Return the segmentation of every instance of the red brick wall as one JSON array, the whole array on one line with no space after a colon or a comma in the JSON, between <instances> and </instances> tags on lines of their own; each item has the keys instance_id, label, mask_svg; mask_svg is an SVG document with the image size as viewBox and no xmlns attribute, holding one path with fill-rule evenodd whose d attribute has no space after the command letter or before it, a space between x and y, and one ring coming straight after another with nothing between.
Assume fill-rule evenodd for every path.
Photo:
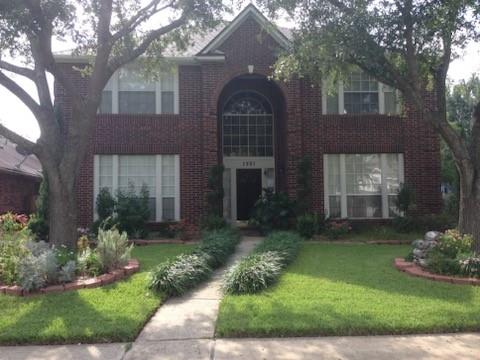
<instances>
[{"instance_id":1,"label":"red brick wall","mask_svg":"<svg viewBox=\"0 0 480 360\"><path fill-rule=\"evenodd\" d=\"M222 91L231 80L248 73L247 66L254 65L254 74L270 76L278 45L253 19L247 19L219 49L225 53L226 63L204 63L196 65L183 65L179 67L180 115L155 115L133 116L111 114L98 116L95 134L92 139L90 151L84 162L78 181L78 193L81 225L87 225L93 219L93 153L180 154L181 170L181 217L191 224L198 224L205 209L205 193L209 168L219 162L218 104ZM441 208L439 147L437 138L429 127L414 113L410 111L407 118L378 115L321 115L321 92L306 80L295 79L286 83L275 83L283 97L285 113L282 118L281 134L283 149L277 152L277 179L292 198L296 193L296 172L298 160L307 153L313 158L313 205L315 210L323 212L323 153L362 153L401 152L405 154L405 178L416 188L419 213L437 212ZM55 86L56 99L62 105L65 115L69 118L69 103L61 89ZM72 80L80 91L84 91L85 80L72 70Z\"/></svg>"},{"instance_id":2,"label":"red brick wall","mask_svg":"<svg viewBox=\"0 0 480 360\"><path fill-rule=\"evenodd\" d=\"M0 215L6 212L10 212L26 214L31 214L35 210L34 206L39 187L40 180L25 176L4 173L0 173Z\"/></svg>"}]
</instances>

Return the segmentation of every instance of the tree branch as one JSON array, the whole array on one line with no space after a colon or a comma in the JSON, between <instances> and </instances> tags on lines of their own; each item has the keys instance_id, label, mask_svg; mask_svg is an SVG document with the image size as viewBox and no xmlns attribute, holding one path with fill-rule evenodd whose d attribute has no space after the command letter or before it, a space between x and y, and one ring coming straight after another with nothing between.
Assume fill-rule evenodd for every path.
<instances>
[{"instance_id":1,"label":"tree branch","mask_svg":"<svg viewBox=\"0 0 480 360\"><path fill-rule=\"evenodd\" d=\"M33 70L25 67L18 66L8 62L1 60L0 61L0 69L4 69L5 70L25 77L33 81L34 81L35 75Z\"/></svg>"},{"instance_id":2,"label":"tree branch","mask_svg":"<svg viewBox=\"0 0 480 360\"><path fill-rule=\"evenodd\" d=\"M37 144L27 139L12 131L6 127L4 125L0 124L0 134L23 149L30 153L33 153L37 146Z\"/></svg>"},{"instance_id":3,"label":"tree branch","mask_svg":"<svg viewBox=\"0 0 480 360\"><path fill-rule=\"evenodd\" d=\"M37 118L41 117L41 109L38 103L21 87L14 81L8 77L2 72L0 70L0 85L4 86L8 90L12 93L24 103Z\"/></svg>"},{"instance_id":4,"label":"tree branch","mask_svg":"<svg viewBox=\"0 0 480 360\"><path fill-rule=\"evenodd\" d=\"M149 32L138 46L130 51L116 57L109 61L109 67L113 72L122 66L128 63L144 53L153 41L154 41L163 35L185 24L186 22L186 17L185 12L182 16L167 25Z\"/></svg>"}]
</instances>

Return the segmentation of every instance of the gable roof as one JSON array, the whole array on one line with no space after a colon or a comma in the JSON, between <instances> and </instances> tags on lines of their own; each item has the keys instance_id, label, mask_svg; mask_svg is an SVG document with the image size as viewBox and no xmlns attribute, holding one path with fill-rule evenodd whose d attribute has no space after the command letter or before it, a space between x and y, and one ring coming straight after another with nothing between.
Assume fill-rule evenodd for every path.
<instances>
[{"instance_id":1,"label":"gable roof","mask_svg":"<svg viewBox=\"0 0 480 360\"><path fill-rule=\"evenodd\" d=\"M289 48L290 42L288 35L290 35L289 31L283 31L269 20L260 12L256 6L250 3L238 14L236 18L224 27L212 40L197 53L198 56L210 54L220 47L229 37L247 18L251 17L256 21L276 40L278 44L284 48Z\"/></svg>"},{"instance_id":2,"label":"gable roof","mask_svg":"<svg viewBox=\"0 0 480 360\"><path fill-rule=\"evenodd\" d=\"M16 148L17 145L0 136L0 172L15 174L37 178L42 178L42 168L38 159L33 155L26 156L19 153Z\"/></svg>"},{"instance_id":3,"label":"gable roof","mask_svg":"<svg viewBox=\"0 0 480 360\"><path fill-rule=\"evenodd\" d=\"M173 44L165 49L164 56L167 60L175 62L189 62L197 60L201 60L212 59L216 57L223 58L221 53L212 52L226 41L229 37L247 18L251 17L259 23L282 47L286 48L290 45L290 41L292 36L291 29L279 27L265 17L253 4L249 4L231 21L222 21L214 28L201 32L196 33L193 35L185 49L177 49ZM86 62L92 59L88 56L74 55L71 49L54 53L58 62Z\"/></svg>"}]
</instances>

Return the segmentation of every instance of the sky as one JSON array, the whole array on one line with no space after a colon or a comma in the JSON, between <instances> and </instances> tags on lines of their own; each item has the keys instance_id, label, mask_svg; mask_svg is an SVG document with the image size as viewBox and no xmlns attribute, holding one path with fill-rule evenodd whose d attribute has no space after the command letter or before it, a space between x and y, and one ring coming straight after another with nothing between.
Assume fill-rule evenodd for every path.
<instances>
[{"instance_id":1,"label":"sky","mask_svg":"<svg viewBox=\"0 0 480 360\"><path fill-rule=\"evenodd\" d=\"M0 85L0 122L8 128L29 139L34 141L39 137L40 133L37 122L33 115L25 105L7 90ZM474 73L480 74L480 43L470 43L466 48L462 56L452 62L448 74L449 78L455 82L458 82L464 79L466 80ZM12 76L31 95L36 99L36 93L34 85L28 80ZM70 45L58 42L54 42L54 51L60 51L68 49ZM284 26L289 27L291 24L286 18L275 20L279 26Z\"/></svg>"}]
</instances>

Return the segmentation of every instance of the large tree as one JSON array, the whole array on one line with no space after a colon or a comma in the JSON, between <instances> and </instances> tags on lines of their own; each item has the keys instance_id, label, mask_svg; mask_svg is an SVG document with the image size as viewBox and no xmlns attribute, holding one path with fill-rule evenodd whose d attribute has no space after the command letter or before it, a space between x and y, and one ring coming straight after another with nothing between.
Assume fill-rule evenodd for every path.
<instances>
[{"instance_id":1,"label":"large tree","mask_svg":"<svg viewBox=\"0 0 480 360\"><path fill-rule=\"evenodd\" d=\"M475 0L263 0L264 5L273 11L282 8L293 16L298 27L292 51L281 57L276 64L276 77L288 78L294 74L307 75L314 79L327 79L331 82L340 79L353 65L384 83L400 90L406 102L413 106L443 139L451 151L460 177L460 203L459 228L461 232L472 234L476 240L476 249L480 251L480 107L478 104L471 130L471 141L467 141L447 120L446 101L446 82L449 65L460 53L469 41L477 41L479 37L480 2Z\"/></svg>"},{"instance_id":2,"label":"large tree","mask_svg":"<svg viewBox=\"0 0 480 360\"><path fill-rule=\"evenodd\" d=\"M159 60L167 47L181 47L188 43L191 34L215 25L224 8L221 0L14 0L0 0L0 85L7 89L25 104L34 115L42 133L36 142L32 142L0 125L0 134L14 142L24 151L35 154L39 159L49 183L49 202L50 242L74 247L76 242L77 208L75 182L94 130L95 119L103 88L113 73L119 68L143 55L146 59ZM55 41L66 41L74 44L76 53L89 56L89 65L77 70L87 78L86 90L83 94L72 83L65 68L55 58L52 45ZM49 73L64 90L66 96L72 101L72 118L67 121L60 109L56 109L48 80ZM18 80L19 77L27 79L35 85L37 96L28 93Z\"/></svg>"}]
</instances>

